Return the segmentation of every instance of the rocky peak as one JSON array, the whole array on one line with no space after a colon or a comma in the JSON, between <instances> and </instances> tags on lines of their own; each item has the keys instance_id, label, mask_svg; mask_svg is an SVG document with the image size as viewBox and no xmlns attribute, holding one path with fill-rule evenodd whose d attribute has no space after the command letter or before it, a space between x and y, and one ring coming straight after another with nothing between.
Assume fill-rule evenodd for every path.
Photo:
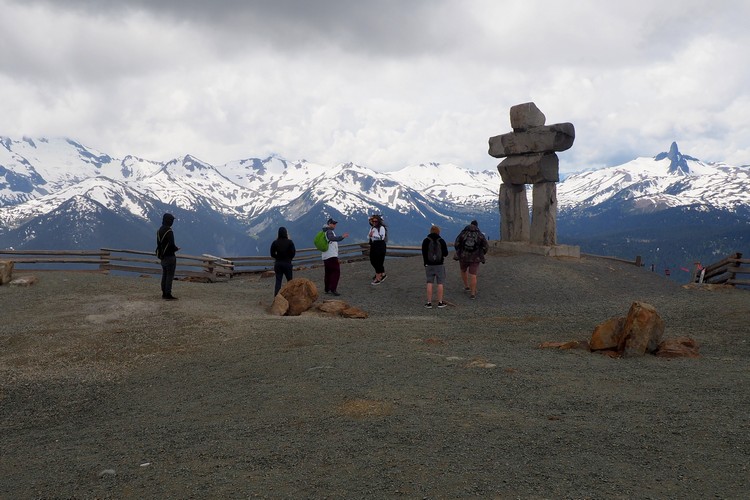
<instances>
[{"instance_id":1,"label":"rocky peak","mask_svg":"<svg viewBox=\"0 0 750 500\"><path fill-rule=\"evenodd\" d=\"M682 155L679 150L676 142L672 142L668 153L664 152L654 157L655 160L661 160L666 158L670 160L670 165L667 171L671 174L684 175L690 175L690 170L686 159L692 159L691 157Z\"/></svg>"}]
</instances>

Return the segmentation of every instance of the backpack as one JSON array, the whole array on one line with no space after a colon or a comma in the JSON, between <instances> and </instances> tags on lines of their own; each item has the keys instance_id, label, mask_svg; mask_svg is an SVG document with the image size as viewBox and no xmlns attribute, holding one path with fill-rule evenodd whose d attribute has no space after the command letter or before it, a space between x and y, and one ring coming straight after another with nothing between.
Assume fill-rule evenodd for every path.
<instances>
[{"instance_id":1,"label":"backpack","mask_svg":"<svg viewBox=\"0 0 750 500\"><path fill-rule=\"evenodd\" d=\"M326 235L326 231L322 230L315 235L314 240L314 245L319 251L324 252L328 250L329 246L329 242Z\"/></svg>"},{"instance_id":2,"label":"backpack","mask_svg":"<svg viewBox=\"0 0 750 500\"><path fill-rule=\"evenodd\" d=\"M479 231L466 231L461 247L462 251L468 253L472 253L478 248L479 242Z\"/></svg>"},{"instance_id":3,"label":"backpack","mask_svg":"<svg viewBox=\"0 0 750 500\"><path fill-rule=\"evenodd\" d=\"M429 242L427 252L427 260L429 264L435 265L439 265L443 256L440 242L440 238L429 238Z\"/></svg>"}]
</instances>

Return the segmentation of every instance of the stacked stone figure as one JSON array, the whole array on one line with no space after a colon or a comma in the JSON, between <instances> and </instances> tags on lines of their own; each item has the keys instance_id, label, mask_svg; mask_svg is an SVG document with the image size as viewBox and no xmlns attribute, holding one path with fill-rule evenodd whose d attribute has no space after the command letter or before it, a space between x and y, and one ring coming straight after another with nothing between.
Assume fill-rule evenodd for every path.
<instances>
[{"instance_id":1,"label":"stacked stone figure","mask_svg":"<svg viewBox=\"0 0 750 500\"><path fill-rule=\"evenodd\" d=\"M556 242L557 193L556 184L559 180L559 159L556 152L566 150L573 146L575 135L574 127L570 122L545 126L546 116L531 102L512 106L510 110L510 119L513 132L489 138L489 154L496 158L505 158L498 166L502 181L499 196L501 219L501 239L508 241L529 242L536 245L555 246ZM530 223L525 184L532 184L532 213Z\"/></svg>"}]
</instances>

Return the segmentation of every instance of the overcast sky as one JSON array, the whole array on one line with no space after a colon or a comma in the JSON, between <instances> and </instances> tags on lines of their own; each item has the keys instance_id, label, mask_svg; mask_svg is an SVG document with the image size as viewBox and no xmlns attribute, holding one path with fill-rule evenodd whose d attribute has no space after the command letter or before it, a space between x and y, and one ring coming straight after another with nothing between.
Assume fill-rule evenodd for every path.
<instances>
[{"instance_id":1,"label":"overcast sky","mask_svg":"<svg viewBox=\"0 0 750 500\"><path fill-rule=\"evenodd\" d=\"M425 162L452 163L475 170L494 170L499 161L487 155L487 138L511 131L508 112L511 105L532 101L546 114L548 124L572 121L577 131L573 148L559 154L563 173L620 164L639 156L654 156L676 141L683 153L708 161L725 161L734 165L750 164L750 67L747 54L750 43L750 0L617 1L471 0L0 0L0 135L15 137L65 136L121 159L126 153L161 162L189 154L213 164L274 153L291 160L302 159L331 166L350 161L382 172Z\"/></svg>"}]
</instances>

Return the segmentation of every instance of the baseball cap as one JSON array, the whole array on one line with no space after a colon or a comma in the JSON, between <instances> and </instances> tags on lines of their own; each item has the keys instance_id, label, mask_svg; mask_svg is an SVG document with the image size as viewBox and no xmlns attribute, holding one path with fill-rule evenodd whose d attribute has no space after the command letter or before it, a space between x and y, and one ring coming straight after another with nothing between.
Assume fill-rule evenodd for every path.
<instances>
[{"instance_id":1,"label":"baseball cap","mask_svg":"<svg viewBox=\"0 0 750 500\"><path fill-rule=\"evenodd\" d=\"M339 223L332 218L329 218L327 222L327 224L337 224Z\"/></svg>"}]
</instances>

